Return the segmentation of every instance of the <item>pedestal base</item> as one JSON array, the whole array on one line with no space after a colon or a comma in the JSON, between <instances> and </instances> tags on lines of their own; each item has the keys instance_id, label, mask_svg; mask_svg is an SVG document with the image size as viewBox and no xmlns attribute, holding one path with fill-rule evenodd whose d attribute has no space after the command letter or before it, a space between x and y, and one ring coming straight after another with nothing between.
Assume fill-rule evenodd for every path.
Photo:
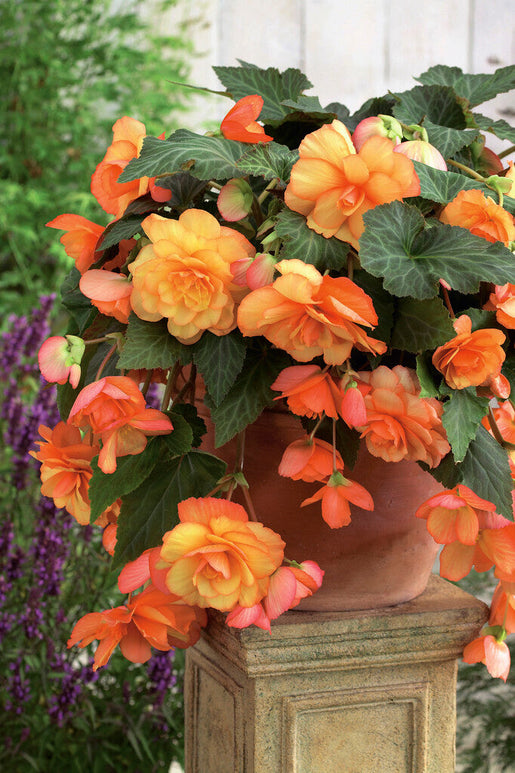
<instances>
[{"instance_id":1,"label":"pedestal base","mask_svg":"<svg viewBox=\"0 0 515 773\"><path fill-rule=\"evenodd\" d=\"M455 773L455 699L457 659L488 617L486 605L439 578L433 576L426 592L412 602L379 610L336 613L288 612L272 625L272 636L256 627L239 631L227 627L221 614L214 614L198 645L188 650L186 676L186 773Z\"/></svg>"}]
</instances>

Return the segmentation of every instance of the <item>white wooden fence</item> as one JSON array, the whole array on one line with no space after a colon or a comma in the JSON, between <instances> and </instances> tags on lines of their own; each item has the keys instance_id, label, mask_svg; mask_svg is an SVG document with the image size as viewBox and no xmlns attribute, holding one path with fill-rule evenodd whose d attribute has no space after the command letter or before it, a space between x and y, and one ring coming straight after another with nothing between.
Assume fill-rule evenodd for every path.
<instances>
[{"instance_id":1,"label":"white wooden fence","mask_svg":"<svg viewBox=\"0 0 515 773\"><path fill-rule=\"evenodd\" d=\"M190 81L196 84L217 89L220 85L211 69L211 65L233 65L240 59L267 67L297 67L307 74L322 104L338 100L354 111L368 97L413 87L413 78L434 64L458 65L466 72L491 72L498 67L515 63L515 0L373 0L198 0L191 2L180 0L178 6L162 18L152 12L152 0L145 4L146 12L164 32L173 32L180 20L188 22L197 55L194 59ZM230 104L224 99L206 103L200 101L188 124L199 124L206 119L220 119ZM504 117L508 120L515 115L515 95L500 96L487 111L494 118Z\"/></svg>"}]
</instances>

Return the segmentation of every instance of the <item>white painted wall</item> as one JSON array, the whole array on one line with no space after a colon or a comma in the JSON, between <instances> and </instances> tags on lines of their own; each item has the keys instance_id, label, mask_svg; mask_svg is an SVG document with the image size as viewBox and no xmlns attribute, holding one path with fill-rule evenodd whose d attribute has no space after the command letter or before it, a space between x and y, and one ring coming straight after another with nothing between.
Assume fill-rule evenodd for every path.
<instances>
[{"instance_id":1,"label":"white painted wall","mask_svg":"<svg viewBox=\"0 0 515 773\"><path fill-rule=\"evenodd\" d=\"M304 71L315 87L310 93L317 94L323 104L338 100L354 110L370 96L377 96L389 89L396 91L412 87L415 83L412 79L434 64L457 65L467 72L491 72L498 67L515 63L515 0L404 0L197 0L193 2L179 0L179 6L161 18L152 12L152 0L145 3L145 11L165 32L173 32L180 20L187 20L197 54L192 66L191 83L215 89L221 88L210 65L234 65L241 59L263 66L297 67ZM219 120L231 105L226 99L214 99L206 103L200 98L196 111L187 123L198 128L204 119ZM500 97L483 112L494 117L515 118L515 94Z\"/></svg>"}]
</instances>

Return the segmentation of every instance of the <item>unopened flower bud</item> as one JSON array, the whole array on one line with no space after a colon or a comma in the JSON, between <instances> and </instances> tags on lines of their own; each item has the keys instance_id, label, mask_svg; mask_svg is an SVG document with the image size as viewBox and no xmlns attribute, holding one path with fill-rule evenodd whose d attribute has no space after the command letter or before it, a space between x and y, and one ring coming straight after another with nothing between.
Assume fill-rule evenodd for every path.
<instances>
[{"instance_id":1,"label":"unopened flower bud","mask_svg":"<svg viewBox=\"0 0 515 773\"><path fill-rule=\"evenodd\" d=\"M250 211L252 206L253 196L252 190L247 182L240 178L235 178L230 180L224 185L220 191L217 202L217 206L220 213L225 220L229 222L235 222L245 217Z\"/></svg>"},{"instance_id":2,"label":"unopened flower bud","mask_svg":"<svg viewBox=\"0 0 515 773\"><path fill-rule=\"evenodd\" d=\"M362 120L357 126L352 136L353 144L358 152L366 140L373 136L383 136L392 140L397 144L402 140L402 128L400 124L394 117L387 115L379 115L377 116L372 116Z\"/></svg>"},{"instance_id":3,"label":"unopened flower bud","mask_svg":"<svg viewBox=\"0 0 515 773\"><path fill-rule=\"evenodd\" d=\"M428 142L421 139L417 139L404 142L397 146L393 151L403 154L412 160L420 162L428 166L445 171L447 171L447 165L441 153L432 145Z\"/></svg>"}]
</instances>

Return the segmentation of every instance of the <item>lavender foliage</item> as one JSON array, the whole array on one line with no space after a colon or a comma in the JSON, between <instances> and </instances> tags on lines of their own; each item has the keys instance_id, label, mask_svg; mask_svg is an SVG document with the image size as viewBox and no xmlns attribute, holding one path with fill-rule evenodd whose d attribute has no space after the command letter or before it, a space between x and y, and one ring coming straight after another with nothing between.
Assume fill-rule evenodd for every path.
<instances>
[{"instance_id":1,"label":"lavender foliage","mask_svg":"<svg viewBox=\"0 0 515 773\"><path fill-rule=\"evenodd\" d=\"M43 341L51 334L51 314L55 296L42 297L39 307L26 316L10 317L7 331L0 336L0 386L4 395L0 407L0 430L3 441L0 457L0 640L4 664L0 674L0 704L4 709L2 717L4 743L0 747L0 770L19 770L21 756L30 761L30 769L102 770L117 769L140 771L168 770L172 758L182 760L182 695L180 687L180 659L175 660L173 652L156 654L148 663L148 672L129 663L119 654L114 654L108 669L92 670L92 650L67 649L66 643L76 620L89 611L97 611L121 603L105 552L100 547L101 534L90 527L80 527L66 511L57 509L51 499L40 496L39 463L29 453L39 438L38 425L55 426L59 420L55 390L40 377L36 355ZM126 753L128 736L135 754Z\"/></svg>"}]
</instances>

